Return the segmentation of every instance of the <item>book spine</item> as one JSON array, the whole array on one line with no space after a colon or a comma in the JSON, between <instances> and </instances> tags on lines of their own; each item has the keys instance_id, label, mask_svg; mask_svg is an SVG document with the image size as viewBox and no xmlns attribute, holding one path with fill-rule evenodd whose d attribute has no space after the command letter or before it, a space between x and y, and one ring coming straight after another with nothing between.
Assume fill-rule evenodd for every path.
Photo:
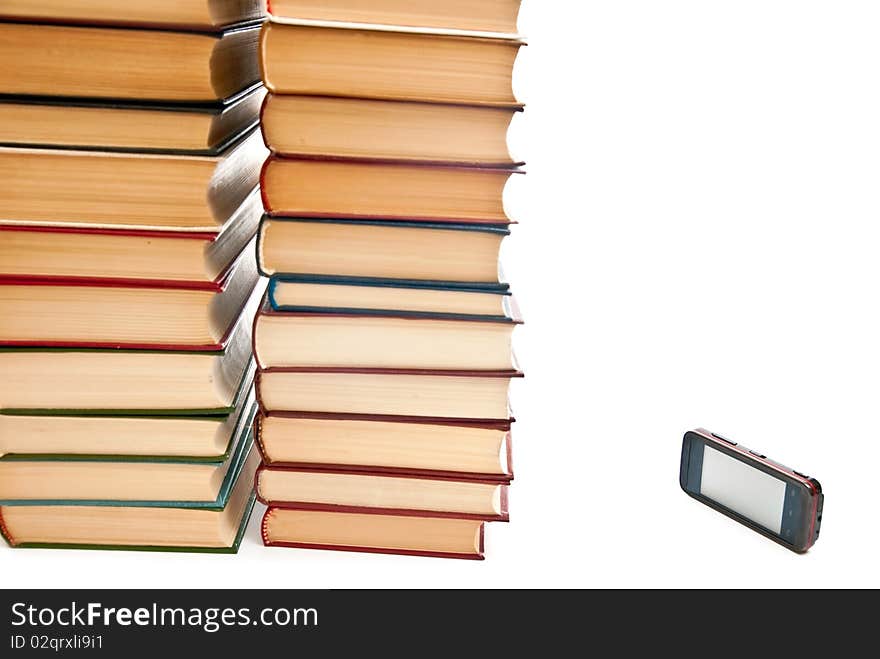
<instances>
[{"instance_id":1,"label":"book spine","mask_svg":"<svg viewBox=\"0 0 880 659\"><path fill-rule=\"evenodd\" d=\"M262 433L263 427L263 421L262 423L263 415L260 410L254 419L253 426L255 443L262 457L263 465L270 464L271 460L268 458L263 439Z\"/></svg>"},{"instance_id":2,"label":"book spine","mask_svg":"<svg viewBox=\"0 0 880 659\"><path fill-rule=\"evenodd\" d=\"M280 311L284 309L278 305L275 295L275 290L277 286L278 281L276 277L272 276L269 280L267 288L267 298L270 308L274 311Z\"/></svg>"},{"instance_id":3,"label":"book spine","mask_svg":"<svg viewBox=\"0 0 880 659\"><path fill-rule=\"evenodd\" d=\"M264 213L259 222L257 227L255 243L255 255L258 273L264 277L274 277L270 274L265 270L262 256L262 246L263 240L264 224L268 217L269 216ZM262 184L260 187L260 195L264 196ZM262 203L265 210L265 197Z\"/></svg>"},{"instance_id":4,"label":"book spine","mask_svg":"<svg viewBox=\"0 0 880 659\"><path fill-rule=\"evenodd\" d=\"M262 541L264 546L271 546L271 542L268 535L268 521L271 514L272 510L271 508L267 508L262 518L260 525L260 533Z\"/></svg>"},{"instance_id":5,"label":"book spine","mask_svg":"<svg viewBox=\"0 0 880 659\"><path fill-rule=\"evenodd\" d=\"M3 517L3 509L0 505L0 534L6 542L10 547L16 547L17 545L12 536L7 526Z\"/></svg>"},{"instance_id":6,"label":"book spine","mask_svg":"<svg viewBox=\"0 0 880 659\"><path fill-rule=\"evenodd\" d=\"M265 183L267 170L274 156L270 154L264 161L261 167L259 177L259 187L263 205L266 214L271 216L273 212ZM261 32L261 50L262 52L263 41L263 37L265 34L265 24ZM261 57L261 69L263 66L263 57ZM266 80L264 72L261 79ZM262 125L260 130L262 131Z\"/></svg>"},{"instance_id":7,"label":"book spine","mask_svg":"<svg viewBox=\"0 0 880 659\"><path fill-rule=\"evenodd\" d=\"M251 335L251 350L257 365L257 372L255 378L256 395L259 406L261 410L265 410L260 397L260 377L264 369L260 361L259 354L257 350L257 331L260 317L263 315L265 305L267 301L268 290L264 293L264 297L259 307L252 320Z\"/></svg>"},{"instance_id":8,"label":"book spine","mask_svg":"<svg viewBox=\"0 0 880 659\"><path fill-rule=\"evenodd\" d=\"M271 155L274 151L269 143L264 126L264 117L268 100L272 93L267 93L264 97L261 103L259 113L259 125L263 140L264 146L269 150ZM262 57L260 57L261 63L262 68ZM262 173L260 179L262 183ZM264 79L261 74L261 80Z\"/></svg>"},{"instance_id":9,"label":"book spine","mask_svg":"<svg viewBox=\"0 0 880 659\"><path fill-rule=\"evenodd\" d=\"M512 439L512 432L508 431L503 440L507 456L506 466L507 464L507 475L511 482L514 478L513 454Z\"/></svg>"}]
</instances>

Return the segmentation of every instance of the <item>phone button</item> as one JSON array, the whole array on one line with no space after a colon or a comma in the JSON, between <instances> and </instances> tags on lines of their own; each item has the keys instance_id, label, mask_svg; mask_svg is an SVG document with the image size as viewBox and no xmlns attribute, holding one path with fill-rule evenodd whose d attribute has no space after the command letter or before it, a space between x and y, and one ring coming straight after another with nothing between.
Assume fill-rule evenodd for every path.
<instances>
[{"instance_id":1,"label":"phone button","mask_svg":"<svg viewBox=\"0 0 880 659\"><path fill-rule=\"evenodd\" d=\"M753 455L757 457L762 459L766 459L766 455L763 455L757 452L750 450L748 452Z\"/></svg>"},{"instance_id":2,"label":"phone button","mask_svg":"<svg viewBox=\"0 0 880 659\"><path fill-rule=\"evenodd\" d=\"M711 433L710 433L713 437L733 446L737 446L737 443L727 438L713 432Z\"/></svg>"}]
</instances>

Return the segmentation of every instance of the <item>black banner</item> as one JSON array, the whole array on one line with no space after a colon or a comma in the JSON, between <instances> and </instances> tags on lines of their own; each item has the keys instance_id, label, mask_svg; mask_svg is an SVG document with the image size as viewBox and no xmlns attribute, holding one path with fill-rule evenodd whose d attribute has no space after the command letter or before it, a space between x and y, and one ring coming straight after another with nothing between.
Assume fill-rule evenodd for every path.
<instances>
[{"instance_id":1,"label":"black banner","mask_svg":"<svg viewBox=\"0 0 880 659\"><path fill-rule=\"evenodd\" d=\"M618 652L639 647L646 641L686 647L697 637L724 638L726 650L741 644L748 648L749 625L771 620L776 628L788 612L801 621L804 614L824 618L829 595L803 592L521 591L380 591L203 590L197 591L145 590L62 591L18 590L0 592L1 621L0 657L37 656L140 656L159 651L178 658L191 648L200 659L216 652L218 657L314 651L325 654L334 650L373 652L384 648L386 654L432 655L440 649L456 650L463 656L472 656L476 651L497 653L524 640L555 647L613 642ZM871 609L845 593L833 593L835 614L849 610L845 620L846 631L868 630Z\"/></svg>"}]
</instances>

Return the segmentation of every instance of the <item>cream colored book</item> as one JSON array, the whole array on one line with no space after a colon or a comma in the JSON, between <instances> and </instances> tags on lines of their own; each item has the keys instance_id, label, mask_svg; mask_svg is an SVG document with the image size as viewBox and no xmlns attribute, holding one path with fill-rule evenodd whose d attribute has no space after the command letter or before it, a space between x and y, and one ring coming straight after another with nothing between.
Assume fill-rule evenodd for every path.
<instances>
[{"instance_id":1,"label":"cream colored book","mask_svg":"<svg viewBox=\"0 0 880 659\"><path fill-rule=\"evenodd\" d=\"M259 27L248 27L215 33L20 23L0 23L0 88L6 94L26 96L44 96L184 102L204 102L232 97L259 82L258 42Z\"/></svg>"},{"instance_id":2,"label":"cream colored book","mask_svg":"<svg viewBox=\"0 0 880 659\"><path fill-rule=\"evenodd\" d=\"M395 27L366 29L358 24L287 22L273 21L264 24L260 41L261 62L263 82L271 92L282 94L300 94L506 106L519 104L513 90L513 68L518 53L524 43L515 36L484 33L450 33L440 30Z\"/></svg>"},{"instance_id":3,"label":"cream colored book","mask_svg":"<svg viewBox=\"0 0 880 659\"><path fill-rule=\"evenodd\" d=\"M253 130L215 156L196 156L190 155L0 147L0 226L48 226L142 230L217 231L241 205L258 184L261 166L267 154L259 130Z\"/></svg>"},{"instance_id":4,"label":"cream colored book","mask_svg":"<svg viewBox=\"0 0 880 659\"><path fill-rule=\"evenodd\" d=\"M461 30L471 30L504 33L513 33L517 31L517 21L521 0L446 0L440 3L433 0L271 0L271 12L274 17L298 20L333 21Z\"/></svg>"}]
</instances>

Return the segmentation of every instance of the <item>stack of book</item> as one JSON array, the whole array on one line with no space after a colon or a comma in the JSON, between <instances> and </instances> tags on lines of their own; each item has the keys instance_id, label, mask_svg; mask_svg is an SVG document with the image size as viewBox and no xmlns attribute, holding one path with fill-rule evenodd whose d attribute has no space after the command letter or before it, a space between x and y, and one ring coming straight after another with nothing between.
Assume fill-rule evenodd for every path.
<instances>
[{"instance_id":1,"label":"stack of book","mask_svg":"<svg viewBox=\"0 0 880 659\"><path fill-rule=\"evenodd\" d=\"M261 2L234 0L134 0L110 3L103 0L9 0L0 4L0 289L0 531L11 546L236 551L253 503L252 482L259 460L250 430L256 409L253 393L252 319L262 296L252 245L262 211L257 185L265 152L257 125L262 96L257 55Z\"/></svg>"},{"instance_id":2,"label":"stack of book","mask_svg":"<svg viewBox=\"0 0 880 659\"><path fill-rule=\"evenodd\" d=\"M499 250L511 223L503 205L503 189L521 164L510 156L506 136L514 114L522 109L512 91L513 64L522 42L515 34L519 0L488 0L481 2L272 0L261 36L262 80L269 90L262 110L262 132L272 154L263 167L261 187L266 214L258 232L257 257L261 272L272 279L254 328L258 401L257 439L265 461L256 478L257 496L269 506L263 520L263 540L268 545L483 559L483 522L508 519L507 488L511 480L509 383L520 374L512 358L511 337L518 321L508 285L499 274Z\"/></svg>"}]
</instances>

